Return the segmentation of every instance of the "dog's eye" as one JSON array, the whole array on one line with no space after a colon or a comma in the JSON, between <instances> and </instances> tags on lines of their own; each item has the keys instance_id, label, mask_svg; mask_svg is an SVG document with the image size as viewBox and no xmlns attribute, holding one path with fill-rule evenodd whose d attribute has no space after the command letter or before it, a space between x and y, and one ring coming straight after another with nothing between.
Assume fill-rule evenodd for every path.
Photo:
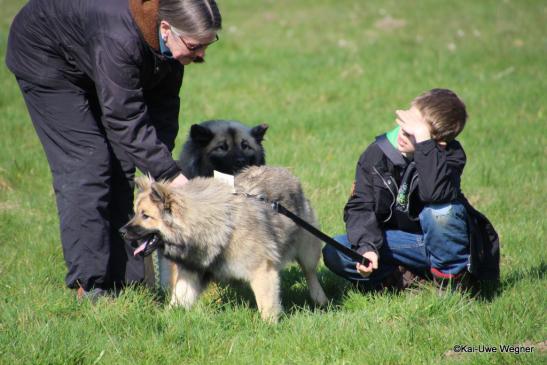
<instances>
[{"instance_id":1,"label":"dog's eye","mask_svg":"<svg viewBox=\"0 0 547 365\"><path fill-rule=\"evenodd\" d=\"M220 145L214 148L214 151L218 151L216 152L223 151L227 151L228 149L228 148L227 144L223 144L221 145Z\"/></svg>"},{"instance_id":2,"label":"dog's eye","mask_svg":"<svg viewBox=\"0 0 547 365\"><path fill-rule=\"evenodd\" d=\"M151 217L149 216L143 212L141 214L141 218L145 220Z\"/></svg>"},{"instance_id":3,"label":"dog's eye","mask_svg":"<svg viewBox=\"0 0 547 365\"><path fill-rule=\"evenodd\" d=\"M241 142L241 147L243 150L252 149L248 142L244 140L244 141Z\"/></svg>"}]
</instances>

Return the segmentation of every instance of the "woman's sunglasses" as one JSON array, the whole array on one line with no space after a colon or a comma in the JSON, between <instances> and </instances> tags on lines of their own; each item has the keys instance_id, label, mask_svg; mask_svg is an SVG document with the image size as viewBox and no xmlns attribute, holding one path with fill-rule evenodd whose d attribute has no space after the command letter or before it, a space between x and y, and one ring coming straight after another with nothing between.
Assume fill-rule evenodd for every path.
<instances>
[{"instance_id":1,"label":"woman's sunglasses","mask_svg":"<svg viewBox=\"0 0 547 365\"><path fill-rule=\"evenodd\" d=\"M184 39L180 32L177 30L172 26L171 25L171 30L175 35L179 37L179 38L190 52L196 52L204 49L211 45L219 40L219 38L218 34L215 35L215 39L211 42L203 44L197 44L187 43Z\"/></svg>"}]
</instances>

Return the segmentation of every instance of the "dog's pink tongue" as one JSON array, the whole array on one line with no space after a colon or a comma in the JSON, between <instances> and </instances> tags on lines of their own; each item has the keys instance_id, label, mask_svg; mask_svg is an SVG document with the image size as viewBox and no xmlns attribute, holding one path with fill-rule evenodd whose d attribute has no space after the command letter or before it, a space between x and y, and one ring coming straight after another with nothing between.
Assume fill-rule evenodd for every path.
<instances>
[{"instance_id":1,"label":"dog's pink tongue","mask_svg":"<svg viewBox=\"0 0 547 365\"><path fill-rule=\"evenodd\" d=\"M137 248L134 252L134 256L137 256L139 253L144 251L148 243L148 240L146 241Z\"/></svg>"}]
</instances>

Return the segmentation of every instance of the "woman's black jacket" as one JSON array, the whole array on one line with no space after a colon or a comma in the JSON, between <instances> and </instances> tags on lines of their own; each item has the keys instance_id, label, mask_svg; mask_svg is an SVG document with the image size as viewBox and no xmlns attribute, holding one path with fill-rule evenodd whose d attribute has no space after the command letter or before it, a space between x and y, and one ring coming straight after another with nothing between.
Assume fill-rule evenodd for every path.
<instances>
[{"instance_id":1,"label":"woman's black jacket","mask_svg":"<svg viewBox=\"0 0 547 365\"><path fill-rule=\"evenodd\" d=\"M158 0L147 1L127 0L31 0L17 15L12 24L9 37L6 61L8 67L17 77L29 82L54 89L70 89L96 97L101 107L103 124L107 130L107 136L121 146L136 166L142 171L157 179L170 179L180 172L171 155L178 129L179 93L183 75L183 67L177 61L165 58L159 51Z\"/></svg>"}]
</instances>

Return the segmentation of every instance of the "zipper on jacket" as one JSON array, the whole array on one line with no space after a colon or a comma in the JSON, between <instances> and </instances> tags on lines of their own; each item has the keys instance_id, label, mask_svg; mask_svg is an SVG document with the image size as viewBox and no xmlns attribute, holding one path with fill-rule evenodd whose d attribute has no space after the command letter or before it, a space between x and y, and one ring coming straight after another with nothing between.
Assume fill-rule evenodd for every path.
<instances>
[{"instance_id":1,"label":"zipper on jacket","mask_svg":"<svg viewBox=\"0 0 547 365\"><path fill-rule=\"evenodd\" d=\"M374 171L379 175L382 180L383 183L390 192L391 194L393 199L391 204L390 205L390 211L387 219L384 220L383 223L387 222L392 217L393 207L396 201L396 195L391 189L389 186L389 182L391 182L392 181L386 182L386 181L383 176L379 173L375 166L373 166ZM390 176L390 177L394 184L396 191L398 190L397 184L392 176Z\"/></svg>"}]
</instances>

